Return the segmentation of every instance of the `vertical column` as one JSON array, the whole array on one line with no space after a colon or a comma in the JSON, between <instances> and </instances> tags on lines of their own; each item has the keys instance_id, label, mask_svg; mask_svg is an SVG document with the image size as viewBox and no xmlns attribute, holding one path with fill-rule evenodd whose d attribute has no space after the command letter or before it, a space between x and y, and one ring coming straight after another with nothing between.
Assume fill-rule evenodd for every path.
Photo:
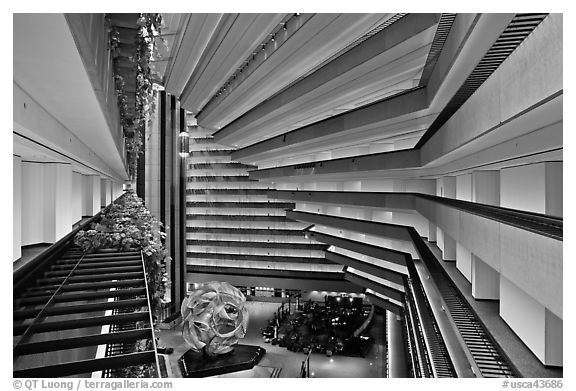
<instances>
[{"instance_id":1,"label":"vertical column","mask_svg":"<svg viewBox=\"0 0 576 391\"><path fill-rule=\"evenodd\" d=\"M45 210L48 211L53 210L52 218L47 221L48 223L47 241L50 243L56 242L72 230L72 225L77 221L70 207L72 200L73 172L70 164L50 164L45 167L45 181L49 181L50 185L45 182L45 188L49 189L50 192L46 198L50 203Z\"/></svg>"},{"instance_id":2,"label":"vertical column","mask_svg":"<svg viewBox=\"0 0 576 391\"><path fill-rule=\"evenodd\" d=\"M469 282L471 282L472 264L472 255L470 251L458 242L456 242L456 266L459 271L464 275Z\"/></svg>"},{"instance_id":3,"label":"vertical column","mask_svg":"<svg viewBox=\"0 0 576 391\"><path fill-rule=\"evenodd\" d=\"M436 225L429 221L428 224L429 224L428 233L428 241L431 242L436 242L437 240L437 229Z\"/></svg>"},{"instance_id":4,"label":"vertical column","mask_svg":"<svg viewBox=\"0 0 576 391\"><path fill-rule=\"evenodd\" d=\"M100 179L100 192L101 190L100 202L101 208L106 207L107 205L107 200L106 193L107 195L106 188L107 184L106 183L106 179L102 179L104 178Z\"/></svg>"},{"instance_id":5,"label":"vertical column","mask_svg":"<svg viewBox=\"0 0 576 391\"><path fill-rule=\"evenodd\" d=\"M117 181L113 181L112 184L112 200L114 200L119 197L119 184Z\"/></svg>"},{"instance_id":6,"label":"vertical column","mask_svg":"<svg viewBox=\"0 0 576 391\"><path fill-rule=\"evenodd\" d=\"M402 328L403 327L401 319L395 314L389 311L386 311L387 318L386 321L386 325L388 332L388 339L387 343L388 347L388 370L390 378L406 378L408 373L407 370L407 361L406 352L404 344L405 344Z\"/></svg>"},{"instance_id":7,"label":"vertical column","mask_svg":"<svg viewBox=\"0 0 576 391\"><path fill-rule=\"evenodd\" d=\"M443 231L440 227L436 227L436 238L438 246L442 252L443 258L446 261L456 261L456 241ZM456 177L452 176L446 176L437 179L436 195L441 197L452 198L456 198Z\"/></svg>"},{"instance_id":8,"label":"vertical column","mask_svg":"<svg viewBox=\"0 0 576 391\"><path fill-rule=\"evenodd\" d=\"M145 176L146 154L146 143L147 145L146 136L146 126L148 121L144 121L144 124L141 125L139 134L142 145L142 149L141 149L144 153L139 154L137 163L136 172L136 194L145 201Z\"/></svg>"},{"instance_id":9,"label":"vertical column","mask_svg":"<svg viewBox=\"0 0 576 391\"><path fill-rule=\"evenodd\" d=\"M116 192L117 188L116 187L117 185L116 181L112 180L110 182L110 195L111 201L112 201L116 199Z\"/></svg>"},{"instance_id":10,"label":"vertical column","mask_svg":"<svg viewBox=\"0 0 576 391\"><path fill-rule=\"evenodd\" d=\"M23 161L21 165L22 173L21 183L22 189L21 208L21 225L22 229L21 234L21 244L24 246L46 242L44 236L44 221L45 217L44 212L44 193L46 190L43 185L44 172L44 164L37 162L31 162Z\"/></svg>"},{"instance_id":11,"label":"vertical column","mask_svg":"<svg viewBox=\"0 0 576 391\"><path fill-rule=\"evenodd\" d=\"M499 299L500 293L500 273L488 265L477 256L472 253L471 260L471 272L472 296L476 299L495 300Z\"/></svg>"},{"instance_id":12,"label":"vertical column","mask_svg":"<svg viewBox=\"0 0 576 391\"><path fill-rule=\"evenodd\" d=\"M181 143L180 133L187 132L187 127L186 114L184 109L180 108L180 103L178 100L177 110L178 116L176 144L175 157L178 162L176 167L174 187L176 195L175 200L175 218L178 229L173 232L176 237L175 243L176 255L180 265L179 274L175 282L178 286L177 290L177 300L181 300L187 295L186 284L186 206L186 186L187 156L180 156L180 141Z\"/></svg>"},{"instance_id":13,"label":"vertical column","mask_svg":"<svg viewBox=\"0 0 576 391\"><path fill-rule=\"evenodd\" d=\"M112 200L111 197L111 193L110 189L111 185L111 181L108 179L103 178L100 182L101 198L101 207L105 207L110 204Z\"/></svg>"},{"instance_id":14,"label":"vertical column","mask_svg":"<svg viewBox=\"0 0 576 391\"><path fill-rule=\"evenodd\" d=\"M470 281L472 284L472 296L477 299L498 299L500 292L500 276L499 272L488 265L484 261L474 254L471 254L470 277ZM483 204L500 206L500 172L493 170L483 170L472 172L472 201Z\"/></svg>"},{"instance_id":15,"label":"vertical column","mask_svg":"<svg viewBox=\"0 0 576 391\"><path fill-rule=\"evenodd\" d=\"M83 217L89 216L88 212L92 209L90 204L91 200L92 184L90 181L91 176L87 175L82 175L82 184L81 211Z\"/></svg>"},{"instance_id":16,"label":"vertical column","mask_svg":"<svg viewBox=\"0 0 576 391\"><path fill-rule=\"evenodd\" d=\"M546 365L563 366L563 320L546 309L545 312L545 361Z\"/></svg>"},{"instance_id":17,"label":"vertical column","mask_svg":"<svg viewBox=\"0 0 576 391\"><path fill-rule=\"evenodd\" d=\"M82 205L82 213L83 217L93 216L99 212L101 204L100 199L101 195L100 188L100 177L97 175L83 175L83 192L82 196L83 200Z\"/></svg>"},{"instance_id":18,"label":"vertical column","mask_svg":"<svg viewBox=\"0 0 576 391\"><path fill-rule=\"evenodd\" d=\"M454 239L444 232L442 230L443 242L443 247L441 248L444 261L456 261L457 257L457 243Z\"/></svg>"},{"instance_id":19,"label":"vertical column","mask_svg":"<svg viewBox=\"0 0 576 391\"><path fill-rule=\"evenodd\" d=\"M13 229L13 262L21 258L22 234L22 164L20 156L13 155Z\"/></svg>"},{"instance_id":20,"label":"vertical column","mask_svg":"<svg viewBox=\"0 0 576 391\"><path fill-rule=\"evenodd\" d=\"M114 187L114 183L116 183L112 180L109 180L108 191L109 189L109 198L110 202L114 201L115 200Z\"/></svg>"},{"instance_id":21,"label":"vertical column","mask_svg":"<svg viewBox=\"0 0 576 391\"><path fill-rule=\"evenodd\" d=\"M72 172L71 202L70 209L71 207L71 217L74 224L80 220L81 220L83 214L82 211L82 207L83 199L82 201L83 187L83 181L82 174L76 172Z\"/></svg>"},{"instance_id":22,"label":"vertical column","mask_svg":"<svg viewBox=\"0 0 576 391\"><path fill-rule=\"evenodd\" d=\"M26 245L42 243L54 243L72 230L73 216L71 208L72 200L72 169L70 164L56 163L22 162L22 228L22 245Z\"/></svg>"},{"instance_id":23,"label":"vertical column","mask_svg":"<svg viewBox=\"0 0 576 391\"><path fill-rule=\"evenodd\" d=\"M545 197L546 200L545 205L545 214L561 217L563 216L563 162L546 162L545 167L546 182L545 183L546 188Z\"/></svg>"},{"instance_id":24,"label":"vertical column","mask_svg":"<svg viewBox=\"0 0 576 391\"><path fill-rule=\"evenodd\" d=\"M472 201L472 174L466 174L464 175L460 175L456 177L456 199L467 201Z\"/></svg>"},{"instance_id":25,"label":"vertical column","mask_svg":"<svg viewBox=\"0 0 576 391\"><path fill-rule=\"evenodd\" d=\"M175 97L167 93L166 103L167 109L165 135L164 133L165 145L165 161L161 166L164 172L164 179L161 184L165 189L165 197L163 207L166 221L165 225L166 233L166 248L172 259L173 259L171 280L172 282L172 298L174 303L179 303L179 291L176 279L179 274L180 268L179 262L175 257L174 241L173 236L174 213L173 206L174 199L173 190L173 181L175 142L174 138L176 117L175 107L176 103Z\"/></svg>"},{"instance_id":26,"label":"vertical column","mask_svg":"<svg viewBox=\"0 0 576 391\"><path fill-rule=\"evenodd\" d=\"M145 147L145 153L146 157L145 164L145 202L152 215L159 217L160 213L159 199L160 193L160 148L159 131L161 110L160 101L160 92L157 96L157 108L151 121L147 121L146 128L146 137L147 141Z\"/></svg>"},{"instance_id":27,"label":"vertical column","mask_svg":"<svg viewBox=\"0 0 576 391\"><path fill-rule=\"evenodd\" d=\"M185 289L186 257L181 248L181 240L180 235L184 235L185 225L181 225L179 213L186 213L180 210L180 175L179 134L185 125L185 120L175 97L163 91L160 94L160 198L160 219L164 224L166 235L166 248L173 261L170 268L171 290L171 299L173 303L179 304L186 293Z\"/></svg>"}]
</instances>

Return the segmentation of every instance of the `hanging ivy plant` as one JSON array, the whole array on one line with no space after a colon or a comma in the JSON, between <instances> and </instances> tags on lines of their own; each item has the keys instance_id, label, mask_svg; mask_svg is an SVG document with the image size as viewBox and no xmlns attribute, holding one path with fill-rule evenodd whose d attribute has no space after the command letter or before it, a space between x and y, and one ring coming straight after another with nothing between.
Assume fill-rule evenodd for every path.
<instances>
[{"instance_id":1,"label":"hanging ivy plant","mask_svg":"<svg viewBox=\"0 0 576 391\"><path fill-rule=\"evenodd\" d=\"M131 117L128 110L128 100L124 89L125 81L119 72L117 59L120 51L120 36L118 30L112 25L110 13L105 15L106 24L109 34L109 47L113 60L114 77L116 94L118 98L118 104L121 122L124 132L128 162L129 178L134 179L137 167L137 163L143 147L142 136L145 131L146 122L150 121L155 111L156 90L154 87L153 78L155 74L150 64L153 59L160 57L156 46L157 39L166 44L165 40L160 36L161 32L162 18L160 13L140 13L137 21L138 31L136 35L136 53L129 58L135 64L136 70L135 115Z\"/></svg>"},{"instance_id":2,"label":"hanging ivy plant","mask_svg":"<svg viewBox=\"0 0 576 391\"><path fill-rule=\"evenodd\" d=\"M163 266L168 253L162 242L166 234L160 230L161 224L150 212L139 197L132 192L127 192L115 202L105 208L101 214L101 220L93 225L86 231L82 230L78 232L74 239L74 243L87 253L91 253L101 249L113 248L119 251L128 251L141 250L143 254L152 312L155 317L159 317L162 305L162 300L166 292L167 276Z\"/></svg>"}]
</instances>

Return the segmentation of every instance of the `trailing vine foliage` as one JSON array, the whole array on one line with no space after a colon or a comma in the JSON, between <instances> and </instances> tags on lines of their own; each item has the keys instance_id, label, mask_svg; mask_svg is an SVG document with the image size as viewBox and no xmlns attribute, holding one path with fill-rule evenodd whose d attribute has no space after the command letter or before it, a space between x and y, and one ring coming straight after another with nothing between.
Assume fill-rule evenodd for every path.
<instances>
[{"instance_id":1,"label":"trailing vine foliage","mask_svg":"<svg viewBox=\"0 0 576 391\"><path fill-rule=\"evenodd\" d=\"M132 192L127 192L114 203L105 208L101 213L101 220L97 223L93 223L89 230L80 230L74 238L74 243L87 253L91 253L101 249L115 249L119 251L127 251L142 250L151 307L154 317L159 318L163 298L166 291L167 276L163 267L163 262L168 254L162 242L166 234L160 231L161 223L149 211L144 205L143 201Z\"/></svg>"},{"instance_id":2,"label":"trailing vine foliage","mask_svg":"<svg viewBox=\"0 0 576 391\"><path fill-rule=\"evenodd\" d=\"M137 22L138 31L136 37L136 52L130 58L136 69L136 78L135 115L131 117L129 113L125 88L125 80L120 74L118 65L120 37L118 30L112 25L110 13L105 15L106 26L109 33L109 47L113 61L114 79L121 124L124 130L125 141L128 160L128 169L131 180L135 177L138 159L142 151L145 128L147 121L150 121L155 109L156 90L153 81L155 74L149 63L154 59L160 57L156 46L157 39L166 44L165 40L159 36L161 32L162 18L160 13L140 13Z\"/></svg>"}]
</instances>

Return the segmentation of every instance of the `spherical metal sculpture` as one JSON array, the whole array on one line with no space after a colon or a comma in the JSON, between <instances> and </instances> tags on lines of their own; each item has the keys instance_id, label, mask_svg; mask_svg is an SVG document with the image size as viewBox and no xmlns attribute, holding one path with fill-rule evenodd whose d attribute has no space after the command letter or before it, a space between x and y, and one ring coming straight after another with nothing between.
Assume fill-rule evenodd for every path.
<instances>
[{"instance_id":1,"label":"spherical metal sculpture","mask_svg":"<svg viewBox=\"0 0 576 391\"><path fill-rule=\"evenodd\" d=\"M209 356L214 356L231 352L239 340L245 336L247 328L249 315L244 305L246 299L238 289L226 282L213 282L202 284L182 302L181 311L183 322L183 335L184 339L193 351L201 352Z\"/></svg>"}]
</instances>

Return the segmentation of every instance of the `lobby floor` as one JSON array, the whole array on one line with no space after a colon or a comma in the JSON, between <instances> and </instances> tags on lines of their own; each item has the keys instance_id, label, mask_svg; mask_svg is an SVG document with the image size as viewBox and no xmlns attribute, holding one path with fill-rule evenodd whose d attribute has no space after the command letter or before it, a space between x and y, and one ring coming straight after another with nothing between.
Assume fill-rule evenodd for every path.
<instances>
[{"instance_id":1,"label":"lobby floor","mask_svg":"<svg viewBox=\"0 0 576 391\"><path fill-rule=\"evenodd\" d=\"M246 303L250 316L247 336L240 343L260 346L266 349L266 353L259 365L252 369L219 376L224 377L259 378L266 377L295 378L299 375L302 362L307 356L303 353L296 353L282 347L272 345L264 342L260 333L260 328L264 328L280 304L274 303L250 301ZM377 378L385 376L386 370L384 363L385 359L385 353L383 340L384 332L384 316L376 313L371 331L376 339L376 343L365 358L355 357L334 356L330 358L322 354L314 353L310 355L310 367L311 377L322 378ZM181 377L180 371L177 360L188 349L181 336L181 330L178 326L175 330L162 330L159 334L159 345L173 347L175 352L168 356L173 377Z\"/></svg>"}]
</instances>

